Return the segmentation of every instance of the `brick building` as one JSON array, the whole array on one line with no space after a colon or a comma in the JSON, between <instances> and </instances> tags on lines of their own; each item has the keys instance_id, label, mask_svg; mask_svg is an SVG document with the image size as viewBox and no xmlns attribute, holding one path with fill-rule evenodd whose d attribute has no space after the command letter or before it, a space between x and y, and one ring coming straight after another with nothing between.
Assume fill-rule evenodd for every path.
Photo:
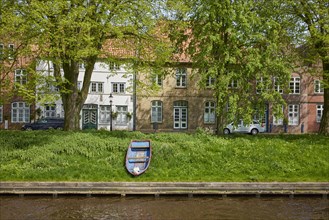
<instances>
[{"instance_id":1,"label":"brick building","mask_svg":"<svg viewBox=\"0 0 329 220\"><path fill-rule=\"evenodd\" d=\"M16 49L17 45L13 42L0 42L0 102L0 129L20 129L23 124L28 122L32 119L35 112L35 106L32 100L24 100L20 95L20 85L28 85L30 81L31 74L29 74L29 71L34 69L33 57L22 56L17 53Z\"/></svg>"},{"instance_id":2,"label":"brick building","mask_svg":"<svg viewBox=\"0 0 329 220\"><path fill-rule=\"evenodd\" d=\"M197 85L199 78L191 75L192 69L184 66L170 69L172 73L161 79L156 77L153 79L140 73L139 80L151 83L156 83L159 89L151 93L144 91L139 91L137 97L137 130L149 132L155 129L159 131L176 131L193 132L199 127L212 130L216 130L216 118L215 113L216 103L211 89L200 89ZM287 105L282 107L283 114L286 119L282 118L275 118L272 111L271 106L266 106L266 111L262 114L253 117L259 120L265 125L267 132L276 133L284 132L293 133L314 133L318 131L323 111L323 88L320 77L304 72L302 73L292 73L289 85L290 93L284 93L283 89L277 88L285 100ZM287 126L283 125L287 120Z\"/></svg>"}]
</instances>

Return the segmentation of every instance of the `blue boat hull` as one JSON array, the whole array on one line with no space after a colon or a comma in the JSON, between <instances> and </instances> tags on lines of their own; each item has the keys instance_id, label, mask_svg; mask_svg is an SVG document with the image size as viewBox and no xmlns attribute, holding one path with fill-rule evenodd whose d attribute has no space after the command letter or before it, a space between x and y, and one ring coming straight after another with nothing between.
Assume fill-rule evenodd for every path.
<instances>
[{"instance_id":1,"label":"blue boat hull","mask_svg":"<svg viewBox=\"0 0 329 220\"><path fill-rule=\"evenodd\" d=\"M136 176L140 175L146 171L149 166L151 159L152 154L151 143L149 140L132 140L130 144L127 151L126 156L125 165L128 172L135 176Z\"/></svg>"}]
</instances>

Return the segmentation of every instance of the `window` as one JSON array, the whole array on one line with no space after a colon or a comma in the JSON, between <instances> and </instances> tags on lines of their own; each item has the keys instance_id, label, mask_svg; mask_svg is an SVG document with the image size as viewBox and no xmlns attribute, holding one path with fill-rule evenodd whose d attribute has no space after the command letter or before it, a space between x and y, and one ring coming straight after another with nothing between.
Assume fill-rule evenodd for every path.
<instances>
[{"instance_id":1,"label":"window","mask_svg":"<svg viewBox=\"0 0 329 220\"><path fill-rule=\"evenodd\" d=\"M187 72L186 68L178 68L176 71L176 86L179 87L186 87L187 76Z\"/></svg>"},{"instance_id":2,"label":"window","mask_svg":"<svg viewBox=\"0 0 329 220\"><path fill-rule=\"evenodd\" d=\"M111 108L110 110L111 106L109 105L102 105L100 106L100 110L99 119L100 123L108 123L110 122Z\"/></svg>"},{"instance_id":3,"label":"window","mask_svg":"<svg viewBox=\"0 0 329 220\"><path fill-rule=\"evenodd\" d=\"M8 47L8 57L9 59L13 59L14 57L14 44L9 44Z\"/></svg>"},{"instance_id":4,"label":"window","mask_svg":"<svg viewBox=\"0 0 329 220\"><path fill-rule=\"evenodd\" d=\"M125 83L112 83L112 92L115 93L125 93Z\"/></svg>"},{"instance_id":5,"label":"window","mask_svg":"<svg viewBox=\"0 0 329 220\"><path fill-rule=\"evenodd\" d=\"M256 80L256 93L259 94L261 93L268 88L266 84L267 83L266 80L266 78L265 80L262 76L260 79Z\"/></svg>"},{"instance_id":6,"label":"window","mask_svg":"<svg viewBox=\"0 0 329 220\"><path fill-rule=\"evenodd\" d=\"M91 86L90 91L92 93L103 93L103 83L101 82L91 82Z\"/></svg>"},{"instance_id":7,"label":"window","mask_svg":"<svg viewBox=\"0 0 329 220\"><path fill-rule=\"evenodd\" d=\"M120 65L114 62L110 62L109 65L109 70L119 70L120 69Z\"/></svg>"},{"instance_id":8,"label":"window","mask_svg":"<svg viewBox=\"0 0 329 220\"><path fill-rule=\"evenodd\" d=\"M298 125L299 123L299 106L297 105L289 105L288 108L288 125Z\"/></svg>"},{"instance_id":9,"label":"window","mask_svg":"<svg viewBox=\"0 0 329 220\"><path fill-rule=\"evenodd\" d=\"M117 115L116 122L118 124L126 124L127 122L127 106L116 106L117 111Z\"/></svg>"},{"instance_id":10,"label":"window","mask_svg":"<svg viewBox=\"0 0 329 220\"><path fill-rule=\"evenodd\" d=\"M320 80L314 80L314 93L323 93L324 91L323 85Z\"/></svg>"},{"instance_id":11,"label":"window","mask_svg":"<svg viewBox=\"0 0 329 220\"><path fill-rule=\"evenodd\" d=\"M283 125L283 118L275 117L273 114L273 124L276 125ZM283 115L283 109L284 109L282 105L281 108L279 110L281 111L280 114Z\"/></svg>"},{"instance_id":12,"label":"window","mask_svg":"<svg viewBox=\"0 0 329 220\"><path fill-rule=\"evenodd\" d=\"M267 107L265 104L264 112L262 108L262 110L257 109L259 108L254 108L254 111L253 120L259 121L259 123L264 124L262 125L267 124L266 119Z\"/></svg>"},{"instance_id":13,"label":"window","mask_svg":"<svg viewBox=\"0 0 329 220\"><path fill-rule=\"evenodd\" d=\"M283 94L283 89L281 88L279 80L276 78L274 78L274 87L275 91L280 92L278 93Z\"/></svg>"},{"instance_id":14,"label":"window","mask_svg":"<svg viewBox=\"0 0 329 220\"><path fill-rule=\"evenodd\" d=\"M44 111L44 116L47 117L56 117L56 105L54 104L50 105L50 104L46 105L45 104Z\"/></svg>"},{"instance_id":15,"label":"window","mask_svg":"<svg viewBox=\"0 0 329 220\"><path fill-rule=\"evenodd\" d=\"M209 101L205 103L204 114L204 123L215 123L215 104L216 103L212 102Z\"/></svg>"},{"instance_id":16,"label":"window","mask_svg":"<svg viewBox=\"0 0 329 220\"><path fill-rule=\"evenodd\" d=\"M3 119L3 107L4 106L0 105L0 123L2 123Z\"/></svg>"},{"instance_id":17,"label":"window","mask_svg":"<svg viewBox=\"0 0 329 220\"><path fill-rule=\"evenodd\" d=\"M320 123L322 118L323 112L323 108L324 110L323 105L317 105L317 111L316 118L316 122Z\"/></svg>"},{"instance_id":18,"label":"window","mask_svg":"<svg viewBox=\"0 0 329 220\"><path fill-rule=\"evenodd\" d=\"M13 123L28 122L29 122L30 116L30 109L29 105L28 105L24 102L15 102L13 103L12 104L11 119Z\"/></svg>"},{"instance_id":19,"label":"window","mask_svg":"<svg viewBox=\"0 0 329 220\"><path fill-rule=\"evenodd\" d=\"M162 77L158 75L155 75L153 79L153 83L159 86L162 86Z\"/></svg>"},{"instance_id":20,"label":"window","mask_svg":"<svg viewBox=\"0 0 329 220\"><path fill-rule=\"evenodd\" d=\"M157 122L159 123L162 122L162 102L160 101L152 101L151 114L151 121L152 123Z\"/></svg>"},{"instance_id":21,"label":"window","mask_svg":"<svg viewBox=\"0 0 329 220\"><path fill-rule=\"evenodd\" d=\"M174 129L187 129L188 111L188 102L186 101L175 101L174 104L174 113L173 111L174 119Z\"/></svg>"},{"instance_id":22,"label":"window","mask_svg":"<svg viewBox=\"0 0 329 220\"><path fill-rule=\"evenodd\" d=\"M292 77L290 81L289 87L291 92L289 93L292 94L299 94L300 92L300 77Z\"/></svg>"},{"instance_id":23,"label":"window","mask_svg":"<svg viewBox=\"0 0 329 220\"><path fill-rule=\"evenodd\" d=\"M236 80L232 79L229 84L228 87L234 89L238 88L238 80Z\"/></svg>"},{"instance_id":24,"label":"window","mask_svg":"<svg viewBox=\"0 0 329 220\"><path fill-rule=\"evenodd\" d=\"M215 78L210 76L206 79L206 87L212 87L215 83Z\"/></svg>"},{"instance_id":25,"label":"window","mask_svg":"<svg viewBox=\"0 0 329 220\"><path fill-rule=\"evenodd\" d=\"M47 85L49 89L50 92L55 93L59 92L59 86L58 88L55 81L51 83L47 83Z\"/></svg>"},{"instance_id":26,"label":"window","mask_svg":"<svg viewBox=\"0 0 329 220\"><path fill-rule=\"evenodd\" d=\"M19 69L15 70L15 83L22 84L20 85L25 85L27 82L27 77L26 70L22 69Z\"/></svg>"}]
</instances>

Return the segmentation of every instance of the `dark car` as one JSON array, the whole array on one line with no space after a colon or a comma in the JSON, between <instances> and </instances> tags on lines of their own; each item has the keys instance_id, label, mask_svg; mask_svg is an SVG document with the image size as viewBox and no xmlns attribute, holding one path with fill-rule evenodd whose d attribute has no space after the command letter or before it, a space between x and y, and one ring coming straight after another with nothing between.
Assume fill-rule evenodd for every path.
<instances>
[{"instance_id":1,"label":"dark car","mask_svg":"<svg viewBox=\"0 0 329 220\"><path fill-rule=\"evenodd\" d=\"M59 129L59 130L63 129L64 125L64 119L62 118L43 118L38 120L33 123L28 123L22 126L22 130L40 130L55 129Z\"/></svg>"}]
</instances>

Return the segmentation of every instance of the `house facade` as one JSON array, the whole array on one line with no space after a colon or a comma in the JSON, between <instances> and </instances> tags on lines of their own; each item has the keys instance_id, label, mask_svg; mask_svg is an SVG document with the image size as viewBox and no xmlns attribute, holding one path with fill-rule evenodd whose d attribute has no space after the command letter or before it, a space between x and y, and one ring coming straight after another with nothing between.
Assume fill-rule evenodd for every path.
<instances>
[{"instance_id":1,"label":"house facade","mask_svg":"<svg viewBox=\"0 0 329 220\"><path fill-rule=\"evenodd\" d=\"M94 69L92 75L88 95L84 105L81 111L81 115L80 125L81 129L96 129L119 130L131 130L133 126L133 121L131 116L133 111L132 92L132 75L127 72L124 65L118 65L115 63L107 63L99 61L95 63ZM64 117L64 111L61 99L60 99L52 103L41 104L37 102L36 108L40 113L40 117ZM37 67L37 71L44 74L53 75L53 70L52 63L48 61L41 61ZM79 65L78 89L82 88L85 68L83 64Z\"/></svg>"},{"instance_id":2,"label":"house facade","mask_svg":"<svg viewBox=\"0 0 329 220\"><path fill-rule=\"evenodd\" d=\"M24 100L20 95L20 86L27 86L30 82L29 70L34 67L33 61L34 57L18 56L16 51L16 47L15 42L0 42L0 129L20 129L23 124L31 121L31 117L34 113L35 107L33 100Z\"/></svg>"},{"instance_id":3,"label":"house facade","mask_svg":"<svg viewBox=\"0 0 329 220\"><path fill-rule=\"evenodd\" d=\"M140 74L139 80L149 82L150 84L154 83L158 86L158 90L149 95L147 91L138 91L137 98L137 110L136 121L137 130L145 132L150 132L155 130L160 131L174 131L193 132L199 127L207 128L211 130L214 130L216 126L215 107L215 101L211 89L199 89L197 84L199 79L192 77L192 69L187 67L182 66L175 68L171 68L170 73L166 76L161 78L156 76L154 78L145 76L147 75Z\"/></svg>"},{"instance_id":4,"label":"house facade","mask_svg":"<svg viewBox=\"0 0 329 220\"><path fill-rule=\"evenodd\" d=\"M137 97L137 129L143 132L160 131L175 132L173 131L193 132L199 127L207 130L216 131L216 103L211 88L200 89L198 85L199 78L192 74L192 69L188 67L178 67L172 69L170 74L165 77L160 79L156 77L153 79L141 74L139 80L147 81L158 85L158 89L150 94L144 91L139 91ZM270 104L267 105L265 112L253 116L253 118L260 121L266 127L266 132L273 133L314 133L318 131L323 111L323 86L319 77L305 73L292 73L289 85L289 92L284 93L283 89L276 87L277 91L281 93L287 104L286 106L282 106L282 112L285 118L275 118ZM232 82L234 85L229 86L238 86L238 82ZM211 84L211 78L207 84Z\"/></svg>"},{"instance_id":5,"label":"house facade","mask_svg":"<svg viewBox=\"0 0 329 220\"><path fill-rule=\"evenodd\" d=\"M137 88L136 117L136 129L143 132L162 131L193 132L199 127L215 131L216 127L216 101L213 96L213 91L209 88L200 89L198 85L199 78L192 74L191 64L187 62L181 62L178 66L170 68L170 74L163 77L154 76L150 77L147 73L139 73L137 80L147 85L148 89ZM118 65L114 63L107 63L99 60L95 65L91 80L88 96L81 112L80 127L84 129L132 130L134 126L132 118L133 108L133 76L125 65ZM284 118L275 118L270 104L264 113L253 117L264 123L267 132L274 133L314 133L318 131L323 111L323 87L320 77L314 74L310 74L307 70L293 72L288 86L289 93L280 88L276 88L286 101L287 105L282 107ZM20 129L22 125L41 117L65 117L61 99L52 102L40 104L20 97L19 93L10 91L10 88L18 89L20 85L27 85L30 81L29 72L33 58L19 57L14 55L15 47L14 43L0 43L0 55L7 59L1 59L1 78L0 129ZM41 61L33 68L44 74L53 75L53 70L51 62ZM84 67L81 63L78 81L78 86L82 86L84 73ZM208 84L212 83L210 78Z\"/></svg>"},{"instance_id":6,"label":"house facade","mask_svg":"<svg viewBox=\"0 0 329 220\"><path fill-rule=\"evenodd\" d=\"M281 93L284 98L286 102L286 106L281 108L284 114L287 121L287 127L284 126L284 120L275 118L270 109L269 116L269 120L271 124L270 132L307 133L313 133L318 132L323 112L324 100L323 91L324 93L323 85L320 77L306 73L294 72L291 76L289 84L290 93L286 94L282 92Z\"/></svg>"}]
</instances>

